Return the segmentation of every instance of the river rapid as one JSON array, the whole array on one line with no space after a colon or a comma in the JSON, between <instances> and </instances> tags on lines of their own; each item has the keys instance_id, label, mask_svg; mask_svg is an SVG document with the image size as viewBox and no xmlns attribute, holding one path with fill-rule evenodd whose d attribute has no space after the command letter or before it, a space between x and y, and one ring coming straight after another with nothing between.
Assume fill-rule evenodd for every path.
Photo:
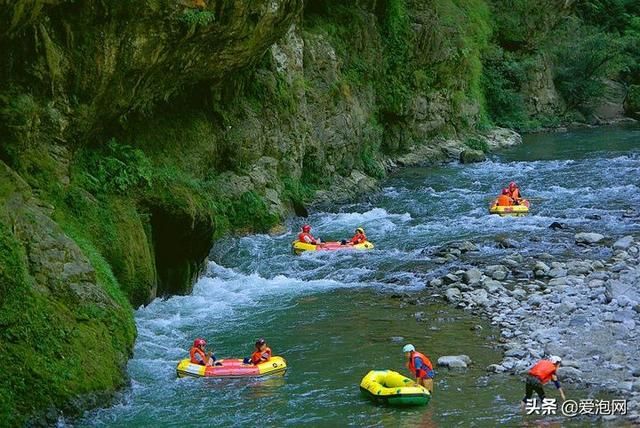
<instances>
[{"instance_id":1,"label":"river rapid","mask_svg":"<svg viewBox=\"0 0 640 428\"><path fill-rule=\"evenodd\" d=\"M313 226L313 234L328 240L346 238L360 225L377 247L374 251L293 256L289 246L303 220L291 219L287 232L277 236L257 235L222 240L212 249L209 266L191 295L160 299L136 311L138 337L134 355L128 366L131 384L111 407L87 413L81 420L65 422L75 426L143 427L200 426L466 426L527 425L547 422L583 426L588 419L525 418L518 412L524 386L518 376L488 373L486 367L501 361L500 332L480 316L452 307L425 284L453 269L466 267L474 258L487 264L496 263L510 250L495 242L507 240L523 256L547 253L557 258L610 257L610 247L580 248L572 240L576 232L597 232L612 238L640 233L640 222L628 211L640 207L640 128L617 127L525 136L523 144L497 153L484 163L401 169L382 183L381 192L363 196L363 201L312 214L306 221ZM371 368L404 371L402 345L409 342L431 357L462 354L470 356L474 363L462 372L438 368L434 398L426 408L400 409L375 406L360 395L358 382ZM287 376L261 380L176 379L175 366L187 354L194 337L204 336L220 357L248 357L256 338L265 337L274 351L288 360ZM511 180L517 181L526 197L532 197L532 215L520 218L504 218L486 215L489 202ZM479 249L467 260L438 260L437 251L443 244L470 239ZM569 391L574 398L591 396L591 391L579 389ZM555 221L565 226L552 232L548 226Z\"/></svg>"}]
</instances>

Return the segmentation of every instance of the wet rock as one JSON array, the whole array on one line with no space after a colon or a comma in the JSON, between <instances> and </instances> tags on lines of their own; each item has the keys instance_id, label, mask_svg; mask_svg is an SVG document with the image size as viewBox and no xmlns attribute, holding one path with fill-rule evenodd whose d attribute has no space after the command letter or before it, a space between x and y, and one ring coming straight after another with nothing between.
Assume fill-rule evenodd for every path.
<instances>
[{"instance_id":1,"label":"wet rock","mask_svg":"<svg viewBox=\"0 0 640 428\"><path fill-rule=\"evenodd\" d=\"M583 233L578 233L574 235L575 241L576 243L581 244L591 245L596 244L600 242L606 238L602 234L589 232L581 232Z\"/></svg>"},{"instance_id":2,"label":"wet rock","mask_svg":"<svg viewBox=\"0 0 640 428\"><path fill-rule=\"evenodd\" d=\"M441 278L443 282L443 283L447 285L455 283L460 282L460 277L459 277L456 275L450 273Z\"/></svg>"},{"instance_id":3,"label":"wet rock","mask_svg":"<svg viewBox=\"0 0 640 428\"><path fill-rule=\"evenodd\" d=\"M563 268L553 268L549 271L548 271L547 275L552 278L562 278L567 276L567 270Z\"/></svg>"},{"instance_id":4,"label":"wet rock","mask_svg":"<svg viewBox=\"0 0 640 428\"><path fill-rule=\"evenodd\" d=\"M463 281L467 284L475 284L480 282L482 278L482 273L479 269L475 268L474 268L467 271L462 275Z\"/></svg>"},{"instance_id":5,"label":"wet rock","mask_svg":"<svg viewBox=\"0 0 640 428\"><path fill-rule=\"evenodd\" d=\"M539 306L543 305L544 301L544 297L538 294L534 294L529 297L527 301L531 306Z\"/></svg>"},{"instance_id":6,"label":"wet rock","mask_svg":"<svg viewBox=\"0 0 640 428\"><path fill-rule=\"evenodd\" d=\"M443 283L442 279L437 278L432 280L429 283L430 286L435 288L439 287L443 285Z\"/></svg>"},{"instance_id":7,"label":"wet rock","mask_svg":"<svg viewBox=\"0 0 640 428\"><path fill-rule=\"evenodd\" d=\"M517 243L511 239L504 237L499 237L495 239L496 245L496 247L506 249L517 248Z\"/></svg>"},{"instance_id":8,"label":"wet rock","mask_svg":"<svg viewBox=\"0 0 640 428\"><path fill-rule=\"evenodd\" d=\"M613 248L619 250L628 250L631 246L633 244L634 240L633 236L626 236L624 237L619 239L613 244Z\"/></svg>"},{"instance_id":9,"label":"wet rock","mask_svg":"<svg viewBox=\"0 0 640 428\"><path fill-rule=\"evenodd\" d=\"M511 295L515 298L520 299L524 299L526 296L526 292L524 289L520 288L515 288L511 293Z\"/></svg>"},{"instance_id":10,"label":"wet rock","mask_svg":"<svg viewBox=\"0 0 640 428\"><path fill-rule=\"evenodd\" d=\"M534 266L534 271L541 271L545 273L549 272L551 269L547 264L541 261L537 261Z\"/></svg>"},{"instance_id":11,"label":"wet rock","mask_svg":"<svg viewBox=\"0 0 640 428\"><path fill-rule=\"evenodd\" d=\"M460 243L459 249L463 252L474 252L479 250L479 249L476 245L469 241L464 241L461 245Z\"/></svg>"},{"instance_id":12,"label":"wet rock","mask_svg":"<svg viewBox=\"0 0 640 428\"><path fill-rule=\"evenodd\" d=\"M486 158L485 154L482 150L466 149L460 153L460 157L459 159L461 163L466 164L470 163L483 162Z\"/></svg>"},{"instance_id":13,"label":"wet rock","mask_svg":"<svg viewBox=\"0 0 640 428\"><path fill-rule=\"evenodd\" d=\"M483 282L483 287L488 293L492 294L496 294L500 292L505 290L505 289L501 283L497 281L490 279L485 279Z\"/></svg>"},{"instance_id":14,"label":"wet rock","mask_svg":"<svg viewBox=\"0 0 640 428\"><path fill-rule=\"evenodd\" d=\"M508 275L508 272L505 270L497 270L493 272L491 276L493 280L501 281L506 279Z\"/></svg>"},{"instance_id":15,"label":"wet rock","mask_svg":"<svg viewBox=\"0 0 640 428\"><path fill-rule=\"evenodd\" d=\"M594 220L601 220L602 217L600 215L596 214L585 215L585 219Z\"/></svg>"},{"instance_id":16,"label":"wet rock","mask_svg":"<svg viewBox=\"0 0 640 428\"><path fill-rule=\"evenodd\" d=\"M583 374L579 369L572 367L568 367L563 364L558 368L557 373L558 377L562 382L573 383L578 383L582 380Z\"/></svg>"},{"instance_id":17,"label":"wet rock","mask_svg":"<svg viewBox=\"0 0 640 428\"><path fill-rule=\"evenodd\" d=\"M513 348L508 350L504 353L505 357L508 357L522 358L525 357L528 353L528 351L518 348Z\"/></svg>"},{"instance_id":18,"label":"wet rock","mask_svg":"<svg viewBox=\"0 0 640 428\"><path fill-rule=\"evenodd\" d=\"M438 366L452 368L467 368L469 363L471 363L471 359L466 355L458 355L456 356L444 356L440 357L437 361Z\"/></svg>"},{"instance_id":19,"label":"wet rock","mask_svg":"<svg viewBox=\"0 0 640 428\"><path fill-rule=\"evenodd\" d=\"M555 222L555 221L549 225L549 228L553 230L565 229L568 227L565 223Z\"/></svg>"},{"instance_id":20,"label":"wet rock","mask_svg":"<svg viewBox=\"0 0 640 428\"><path fill-rule=\"evenodd\" d=\"M506 368L503 366L499 364L492 364L487 367L487 371L491 373L502 373L506 371Z\"/></svg>"},{"instance_id":21,"label":"wet rock","mask_svg":"<svg viewBox=\"0 0 640 428\"><path fill-rule=\"evenodd\" d=\"M453 287L447 289L445 293L446 299L450 302L454 302L459 301L462 297L461 291L457 288Z\"/></svg>"},{"instance_id":22,"label":"wet rock","mask_svg":"<svg viewBox=\"0 0 640 428\"><path fill-rule=\"evenodd\" d=\"M467 298L473 303L480 306L485 306L489 304L488 294L486 290L482 289L478 289L471 292L467 293Z\"/></svg>"}]
</instances>

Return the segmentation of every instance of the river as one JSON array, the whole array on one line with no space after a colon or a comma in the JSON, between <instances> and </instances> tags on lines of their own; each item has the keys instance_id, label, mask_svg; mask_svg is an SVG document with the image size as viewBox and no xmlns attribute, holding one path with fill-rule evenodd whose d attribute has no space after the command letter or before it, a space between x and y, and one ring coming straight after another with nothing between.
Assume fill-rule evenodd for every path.
<instances>
[{"instance_id":1,"label":"river","mask_svg":"<svg viewBox=\"0 0 640 428\"><path fill-rule=\"evenodd\" d=\"M524 254L550 253L570 257L576 250L570 239L576 231L595 231L611 237L640 233L640 222L624 212L640 205L640 130L636 126L579 130L564 133L527 135L523 144L492 155L488 161L477 164L402 169L383 182L380 193L363 196L363 201L312 214L307 220L316 235L326 239L347 238L356 226L364 227L377 248L370 252L291 255L290 244L302 220L291 219L287 232L278 236L256 235L222 240L212 249L209 267L190 295L157 300L136 312L138 335L134 356L127 367L132 382L114 406L88 413L73 425L118 427L225 426L465 426L528 425L537 422L517 412L524 386L516 376L487 374L485 366L501 360L500 350L495 346L499 332L483 320L443 303L440 298L431 296L424 284L452 266L434 262L434 249L450 241L471 240L481 247L477 257L498 261L505 250L496 245L496 239L507 238ZM399 409L376 406L360 396L358 385L362 376L375 367L404 370L401 348L408 341L432 357L467 353L474 363L467 371L438 370L434 399L426 408ZM197 335L205 337L220 357L249 355L256 337L265 337L276 354L286 357L290 367L285 377L260 380L176 379L175 367ZM488 203L510 179L518 182L524 195L533 199L531 216L520 218L503 218L487 215ZM568 229L553 231L547 227L554 221L566 224ZM588 397L590 391L569 391L573 397ZM579 426L589 421L554 419ZM606 246L594 250L607 257Z\"/></svg>"}]
</instances>

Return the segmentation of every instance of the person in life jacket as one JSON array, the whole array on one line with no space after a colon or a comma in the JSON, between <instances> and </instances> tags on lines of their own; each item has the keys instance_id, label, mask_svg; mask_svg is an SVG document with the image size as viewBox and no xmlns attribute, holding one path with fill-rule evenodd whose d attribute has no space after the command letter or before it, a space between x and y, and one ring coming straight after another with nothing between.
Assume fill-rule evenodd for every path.
<instances>
[{"instance_id":1,"label":"person in life jacket","mask_svg":"<svg viewBox=\"0 0 640 428\"><path fill-rule=\"evenodd\" d=\"M556 356L551 356L550 358L541 360L534 365L527 373L525 381L525 396L522 400L522 406L526 405L527 401L532 397L534 391L536 392L541 401L545 399L545 394L543 386L551 380L558 390L563 401L566 399L563 391L557 378L556 373L562 361L560 357Z\"/></svg>"},{"instance_id":2,"label":"person in life jacket","mask_svg":"<svg viewBox=\"0 0 640 428\"><path fill-rule=\"evenodd\" d=\"M518 205L521 198L522 199L518 185L513 181L511 182L510 182L507 188L509 195L513 201L514 205Z\"/></svg>"},{"instance_id":3,"label":"person in life jacket","mask_svg":"<svg viewBox=\"0 0 640 428\"><path fill-rule=\"evenodd\" d=\"M305 243L317 245L321 243L321 240L313 237L310 232L311 230L311 226L307 224L306 224L302 226L302 230L299 234L298 236L298 240Z\"/></svg>"},{"instance_id":4,"label":"person in life jacket","mask_svg":"<svg viewBox=\"0 0 640 428\"><path fill-rule=\"evenodd\" d=\"M511 206L513 205L513 201L509 194L509 190L506 188L502 190L502 194L497 198L496 205L499 206Z\"/></svg>"},{"instance_id":5,"label":"person in life jacket","mask_svg":"<svg viewBox=\"0 0 640 428\"><path fill-rule=\"evenodd\" d=\"M265 339L261 338L255 343L255 351L251 356L251 363L255 365L265 362L270 360L272 354L271 350L266 343Z\"/></svg>"},{"instance_id":6,"label":"person in life jacket","mask_svg":"<svg viewBox=\"0 0 640 428\"><path fill-rule=\"evenodd\" d=\"M408 344L403 347L403 351L405 354L407 367L416 378L416 383L423 386L433 394L433 379L435 375L432 364L429 358L415 350L415 348L412 344Z\"/></svg>"},{"instance_id":7,"label":"person in life jacket","mask_svg":"<svg viewBox=\"0 0 640 428\"><path fill-rule=\"evenodd\" d=\"M213 366L216 360L215 355L211 352L206 352L205 350L207 344L205 340L201 338L196 338L190 351L190 363L209 366Z\"/></svg>"},{"instance_id":8,"label":"person in life jacket","mask_svg":"<svg viewBox=\"0 0 640 428\"><path fill-rule=\"evenodd\" d=\"M364 242L367 241L367 237L366 237L364 229L362 227L358 227L355 231L355 234L350 241L351 246L352 245L356 245Z\"/></svg>"}]
</instances>

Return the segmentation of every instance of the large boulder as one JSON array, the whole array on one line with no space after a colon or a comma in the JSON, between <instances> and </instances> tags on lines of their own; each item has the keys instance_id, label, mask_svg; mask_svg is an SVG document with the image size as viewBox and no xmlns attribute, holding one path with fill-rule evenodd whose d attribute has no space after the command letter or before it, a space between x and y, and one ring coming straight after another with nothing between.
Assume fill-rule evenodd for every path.
<instances>
[{"instance_id":1,"label":"large boulder","mask_svg":"<svg viewBox=\"0 0 640 428\"><path fill-rule=\"evenodd\" d=\"M478 283L482 280L482 273L479 269L475 268L473 268L463 273L462 277L465 283L470 285Z\"/></svg>"},{"instance_id":2,"label":"large boulder","mask_svg":"<svg viewBox=\"0 0 640 428\"><path fill-rule=\"evenodd\" d=\"M470 149L466 149L461 152L460 157L460 162L464 164L482 162L486 159L485 153L480 150Z\"/></svg>"}]
</instances>

